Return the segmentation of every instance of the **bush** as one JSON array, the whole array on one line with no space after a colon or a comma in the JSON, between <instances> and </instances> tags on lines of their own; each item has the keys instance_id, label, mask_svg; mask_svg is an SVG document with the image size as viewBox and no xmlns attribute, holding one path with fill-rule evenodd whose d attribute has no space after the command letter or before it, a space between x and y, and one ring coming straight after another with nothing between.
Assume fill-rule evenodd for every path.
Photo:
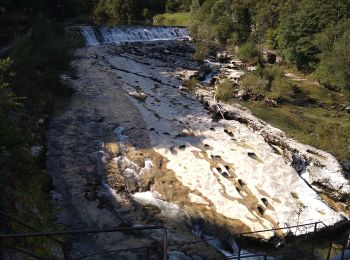
<instances>
[{"instance_id":1,"label":"bush","mask_svg":"<svg viewBox=\"0 0 350 260\"><path fill-rule=\"evenodd\" d=\"M350 52L349 48L350 36L350 29L334 44L333 49L322 56L321 61L316 71L316 76L319 80L321 84L323 84L327 87L332 89L341 90L345 92L350 91Z\"/></svg>"},{"instance_id":2,"label":"bush","mask_svg":"<svg viewBox=\"0 0 350 260\"><path fill-rule=\"evenodd\" d=\"M251 72L247 72L249 73L246 73L242 80L242 88L252 90L254 94L261 93L266 93L269 91L268 86L268 82L257 74L258 73Z\"/></svg>"},{"instance_id":3,"label":"bush","mask_svg":"<svg viewBox=\"0 0 350 260\"><path fill-rule=\"evenodd\" d=\"M272 81L270 92L268 93L268 97L276 100L280 102L286 99L291 96L292 92L292 85L286 78L278 77Z\"/></svg>"},{"instance_id":4,"label":"bush","mask_svg":"<svg viewBox=\"0 0 350 260\"><path fill-rule=\"evenodd\" d=\"M215 95L217 99L223 101L227 101L231 99L232 98L233 90L233 83L227 79L221 83L219 83L216 87L216 95Z\"/></svg>"},{"instance_id":5,"label":"bush","mask_svg":"<svg viewBox=\"0 0 350 260\"><path fill-rule=\"evenodd\" d=\"M0 60L0 176L0 188L2 192L0 203L2 210L20 219L25 219L29 225L39 227L45 230L53 229L53 224L51 199L49 191L50 187L50 177L44 172L45 153L41 153L38 157L31 156L31 145L44 145L45 133L45 125L34 124L38 119L49 114L53 104L54 94L62 90L59 80L59 76L62 71L69 69L71 44L64 34L64 28L54 24L47 18L39 16L32 28L32 35L18 46L10 59ZM20 242L19 246L25 248L44 259L54 259L53 252L53 245L45 239L27 239ZM23 233L29 230L17 225L5 225L3 229L13 233ZM15 106L18 101L14 94L23 98L23 106ZM15 73L17 77L11 77L11 70Z\"/></svg>"},{"instance_id":6,"label":"bush","mask_svg":"<svg viewBox=\"0 0 350 260\"><path fill-rule=\"evenodd\" d=\"M292 95L293 91L293 86L286 77L285 79L284 73L282 69L276 66L267 67L263 68L264 67L259 66L255 72L249 72L243 77L242 82L242 88L246 89L250 89L255 94L262 93L266 95L270 98L280 101L280 102L284 100L288 97Z\"/></svg>"},{"instance_id":7,"label":"bush","mask_svg":"<svg viewBox=\"0 0 350 260\"><path fill-rule=\"evenodd\" d=\"M191 92L192 92L196 89L197 85L198 84L196 80L192 79L188 79L190 80L185 80L182 85Z\"/></svg>"},{"instance_id":8,"label":"bush","mask_svg":"<svg viewBox=\"0 0 350 260\"><path fill-rule=\"evenodd\" d=\"M244 61L244 62L248 62L254 64L258 63L261 59L261 56L256 44L253 42L249 41L240 46L238 52L238 57Z\"/></svg>"},{"instance_id":9,"label":"bush","mask_svg":"<svg viewBox=\"0 0 350 260\"><path fill-rule=\"evenodd\" d=\"M210 49L209 45L205 42L199 42L195 43L195 53L193 55L193 59L199 61L203 60L208 57L210 53Z\"/></svg>"},{"instance_id":10,"label":"bush","mask_svg":"<svg viewBox=\"0 0 350 260\"><path fill-rule=\"evenodd\" d=\"M0 114L2 114L6 112L6 110L17 104L17 99L9 85L8 81L13 74L11 71L11 69L13 62L10 58L5 58L7 59L0 59Z\"/></svg>"}]
</instances>

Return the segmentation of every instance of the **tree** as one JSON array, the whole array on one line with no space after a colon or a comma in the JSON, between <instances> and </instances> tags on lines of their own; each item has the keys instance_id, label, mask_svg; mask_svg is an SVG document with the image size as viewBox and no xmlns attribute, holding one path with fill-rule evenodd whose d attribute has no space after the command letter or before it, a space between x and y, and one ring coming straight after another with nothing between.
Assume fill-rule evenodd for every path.
<instances>
[{"instance_id":1,"label":"tree","mask_svg":"<svg viewBox=\"0 0 350 260\"><path fill-rule=\"evenodd\" d=\"M315 35L323 31L330 23L335 23L348 15L345 0L334 1L320 0L301 0L300 4L290 3L281 15L280 23L278 27L278 36L277 34L278 46L282 53L289 62L297 66L298 69L306 71L314 70L318 64L321 51L314 41Z\"/></svg>"},{"instance_id":2,"label":"tree","mask_svg":"<svg viewBox=\"0 0 350 260\"><path fill-rule=\"evenodd\" d=\"M320 63L316 71L316 75L320 82L326 86L335 89L350 92L350 51L349 47L350 39L350 31L349 26L347 30L334 44L333 48L329 51L322 55Z\"/></svg>"}]
</instances>

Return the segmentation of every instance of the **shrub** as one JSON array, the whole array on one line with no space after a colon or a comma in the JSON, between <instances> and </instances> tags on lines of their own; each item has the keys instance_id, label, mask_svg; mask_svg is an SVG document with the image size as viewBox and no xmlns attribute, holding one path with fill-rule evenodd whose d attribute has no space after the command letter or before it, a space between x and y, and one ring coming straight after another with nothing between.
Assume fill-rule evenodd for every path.
<instances>
[{"instance_id":1,"label":"shrub","mask_svg":"<svg viewBox=\"0 0 350 260\"><path fill-rule=\"evenodd\" d=\"M191 92L192 92L196 89L197 83L197 81L193 79L188 79L190 80L185 80L182 85Z\"/></svg>"},{"instance_id":2,"label":"shrub","mask_svg":"<svg viewBox=\"0 0 350 260\"><path fill-rule=\"evenodd\" d=\"M238 51L238 57L244 61L247 62L254 64L258 63L261 59L260 55L261 56L256 44L255 43L251 41L248 41L241 46L240 47Z\"/></svg>"},{"instance_id":3,"label":"shrub","mask_svg":"<svg viewBox=\"0 0 350 260\"><path fill-rule=\"evenodd\" d=\"M253 91L253 93L266 93L269 91L268 86L268 82L257 74L258 73L251 72L247 72L249 73L246 73L242 80L242 88L245 89L249 89Z\"/></svg>"},{"instance_id":4,"label":"shrub","mask_svg":"<svg viewBox=\"0 0 350 260\"><path fill-rule=\"evenodd\" d=\"M216 87L216 95L215 95L218 100L227 101L231 99L232 98L233 90L233 83L227 79L221 83L219 83Z\"/></svg>"},{"instance_id":5,"label":"shrub","mask_svg":"<svg viewBox=\"0 0 350 260\"><path fill-rule=\"evenodd\" d=\"M345 91L350 91L350 53L349 49L350 33L350 29L344 33L344 34L334 45L330 51L323 55L316 71L316 75L320 82L329 88L339 90Z\"/></svg>"},{"instance_id":6,"label":"shrub","mask_svg":"<svg viewBox=\"0 0 350 260\"><path fill-rule=\"evenodd\" d=\"M272 82L270 92L268 93L268 97L280 101L280 102L284 100L292 94L292 85L287 79L280 77L276 77Z\"/></svg>"},{"instance_id":7,"label":"shrub","mask_svg":"<svg viewBox=\"0 0 350 260\"><path fill-rule=\"evenodd\" d=\"M17 104L17 99L14 94L7 81L13 74L11 71L11 67L13 63L13 61L9 58L5 58L7 59L0 59L0 113L4 113L7 109Z\"/></svg>"},{"instance_id":8,"label":"shrub","mask_svg":"<svg viewBox=\"0 0 350 260\"><path fill-rule=\"evenodd\" d=\"M198 61L203 60L208 57L210 53L210 49L208 44L205 42L199 42L195 44L195 50L196 50L194 54L193 55L193 59Z\"/></svg>"}]
</instances>

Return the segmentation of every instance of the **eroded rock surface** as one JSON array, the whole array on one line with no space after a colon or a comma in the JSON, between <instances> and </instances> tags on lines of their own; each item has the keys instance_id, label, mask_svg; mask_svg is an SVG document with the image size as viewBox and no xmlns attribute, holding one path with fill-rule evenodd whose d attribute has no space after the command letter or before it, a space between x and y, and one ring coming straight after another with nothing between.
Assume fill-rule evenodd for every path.
<instances>
[{"instance_id":1,"label":"eroded rock surface","mask_svg":"<svg viewBox=\"0 0 350 260\"><path fill-rule=\"evenodd\" d=\"M349 204L349 182L345 177L339 164L331 155L288 139L283 132L254 117L249 111L238 106L218 105L214 100L211 91L203 89L197 90L197 96L182 90L182 79L191 77L199 65L190 60L192 48L187 42L178 41L165 43L109 45L79 49L74 64L78 74L78 79L66 79L76 90L69 107L52 119L49 141L48 171L53 178L58 200L63 209L60 221L65 224L92 226L140 225L163 222L171 227L172 241L190 241L196 238L190 233L194 223L199 223L206 232L217 235L223 230L230 233L235 233L282 227L289 225L322 221L327 225L332 225L344 219L346 213L327 204L316 192L327 193L332 199ZM96 236L96 242L102 249L111 248L117 241L124 240L123 244L137 243L144 245L160 242L160 235L151 233L153 237L125 234L115 237ZM196 247L179 250L189 255L202 251L202 255L211 259L221 258L214 251ZM255 236L267 239L276 236L276 232L265 232ZM313 227L302 231L313 232ZM282 237L284 232L277 232Z\"/></svg>"}]
</instances>

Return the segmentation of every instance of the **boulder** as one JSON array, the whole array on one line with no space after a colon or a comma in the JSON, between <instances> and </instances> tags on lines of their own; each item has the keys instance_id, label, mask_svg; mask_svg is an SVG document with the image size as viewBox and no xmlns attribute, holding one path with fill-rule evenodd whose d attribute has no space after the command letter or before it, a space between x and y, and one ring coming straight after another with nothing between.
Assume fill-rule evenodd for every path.
<instances>
[{"instance_id":1,"label":"boulder","mask_svg":"<svg viewBox=\"0 0 350 260\"><path fill-rule=\"evenodd\" d=\"M199 81L204 81L207 75L211 73L212 73L212 69L207 65L203 65L205 66L201 66L197 72L192 76L189 78L194 79L195 79Z\"/></svg>"},{"instance_id":2,"label":"boulder","mask_svg":"<svg viewBox=\"0 0 350 260\"><path fill-rule=\"evenodd\" d=\"M227 63L231 62L231 61L233 58L233 56L229 54L225 51L221 52L219 52L216 57L216 61L222 63Z\"/></svg>"}]
</instances>

